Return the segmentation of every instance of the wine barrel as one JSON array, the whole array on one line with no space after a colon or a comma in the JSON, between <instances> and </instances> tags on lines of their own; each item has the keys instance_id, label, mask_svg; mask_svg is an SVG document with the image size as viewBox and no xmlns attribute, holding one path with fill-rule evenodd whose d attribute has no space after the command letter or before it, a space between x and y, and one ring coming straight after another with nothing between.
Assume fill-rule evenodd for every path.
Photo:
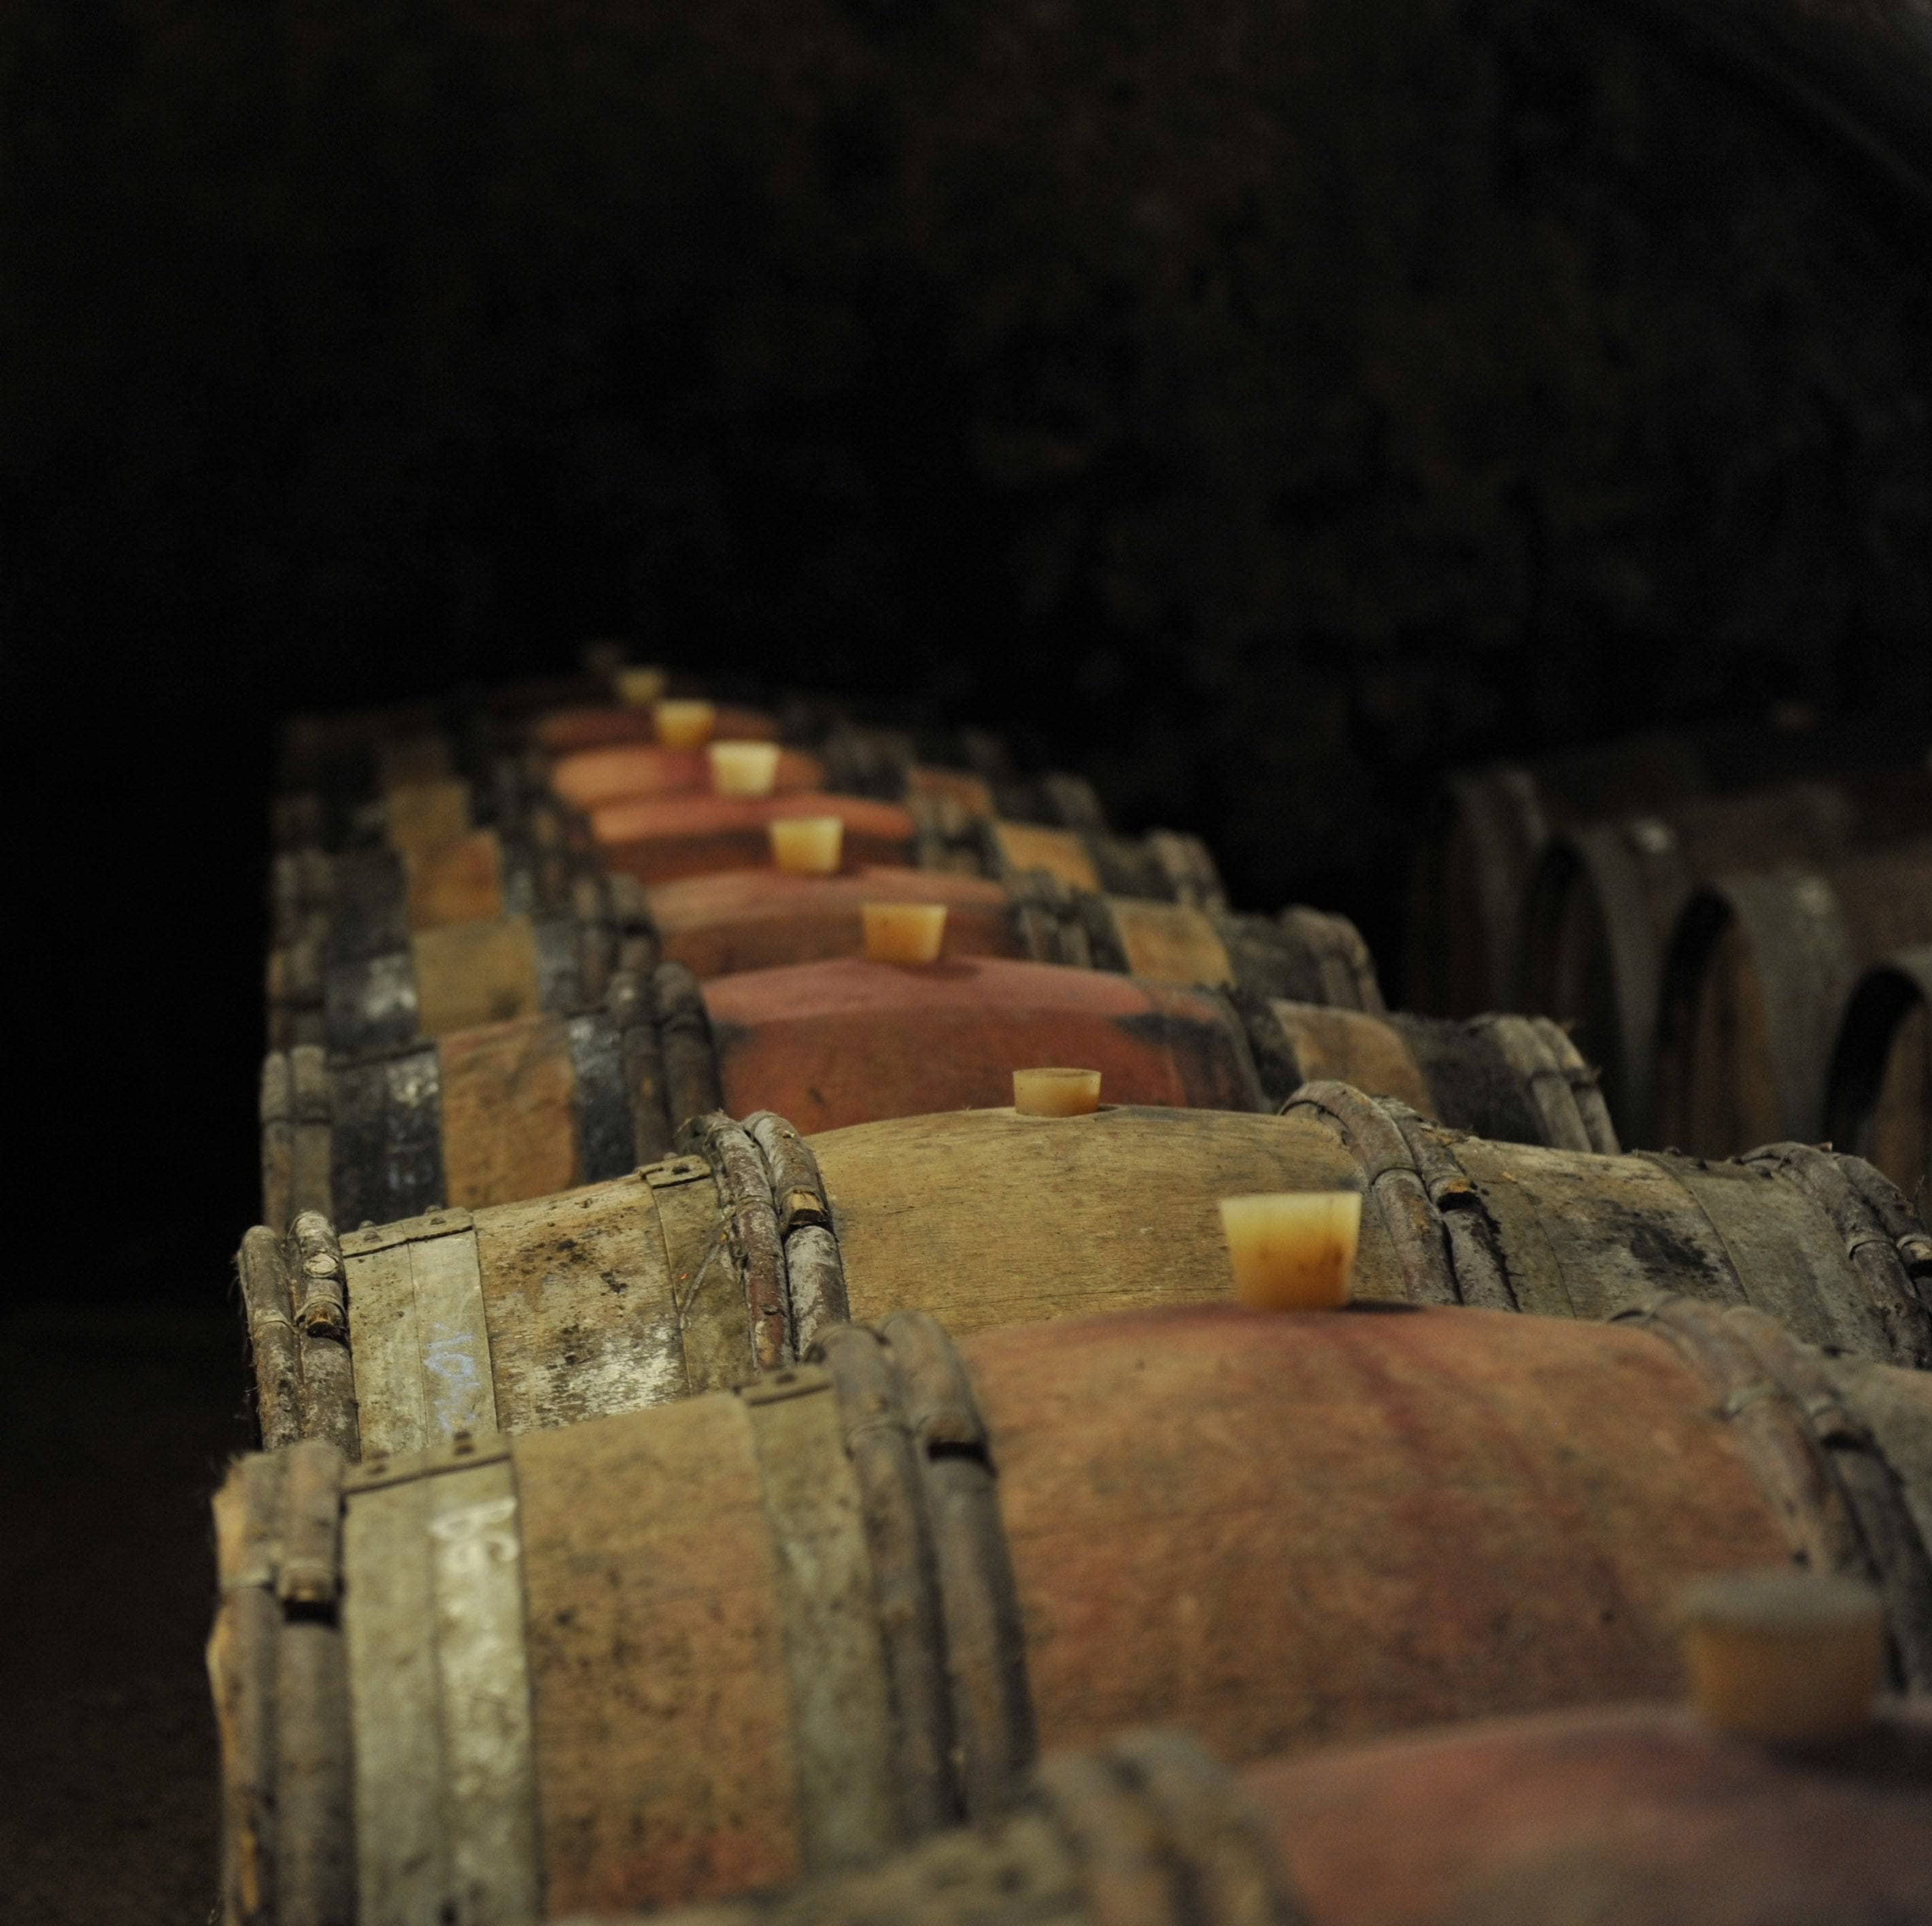
<instances>
[{"instance_id":1,"label":"wine barrel","mask_svg":"<svg viewBox=\"0 0 1932 1926\"><path fill-rule=\"evenodd\" d=\"M766 868L770 862L770 823L785 816L838 816L844 823L844 856L851 862L903 865L911 857L917 828L913 814L904 806L816 791L800 791L779 796L736 797L708 794L638 799L604 806L589 812L590 833L607 868L647 885L724 871Z\"/></svg>"},{"instance_id":2,"label":"wine barrel","mask_svg":"<svg viewBox=\"0 0 1932 1926\"><path fill-rule=\"evenodd\" d=\"M1184 1724L1235 1762L1461 1718L1663 1695L1676 1681L1673 1598L1690 1576L1793 1561L1871 1579L1884 1594L1894 1683L1931 1684L1932 1375L1840 1366L1750 1312L1665 1300L1617 1326L1393 1306L1292 1317L1219 1306L1082 1319L950 1339L920 1313L827 1330L812 1362L729 1394L354 1468L319 1441L242 1460L214 1501L221 1596L208 1657L222 1748L226 1903L246 1918L434 1919L456 1909L519 1920L712 1898L880 1858L916 1837L1010 1808L1035 1754L1158 1719Z\"/></svg>"},{"instance_id":3,"label":"wine barrel","mask_svg":"<svg viewBox=\"0 0 1932 1926\"><path fill-rule=\"evenodd\" d=\"M1526 1926L1587 1920L1632 1926L1764 1926L1932 1918L1932 1710L1906 1699L1887 1703L1856 1738L1822 1752L1782 1749L1722 1735L1677 1708L1655 1705L1557 1712L1480 1722L1228 1770L1189 1735L1144 1729L1042 1762L1012 1814L914 1846L887 1862L663 1920L664 1926L1029 1926L1043 1918L1082 1926ZM644 1916L598 1915L601 1926L642 1926ZM587 1914L557 1926L592 1926Z\"/></svg>"},{"instance_id":4,"label":"wine barrel","mask_svg":"<svg viewBox=\"0 0 1932 1926\"><path fill-rule=\"evenodd\" d=\"M1550 836L1600 818L1652 813L1696 796L1799 779L1926 770L1928 739L1923 722L1896 715L1834 719L1791 718L1675 734L1652 734L1523 764L1502 764L1450 776L1442 824L1424 848L1415 872L1410 916L1410 1006L1420 1013L1460 1016L1523 1007L1522 973L1528 889Z\"/></svg>"},{"instance_id":5,"label":"wine barrel","mask_svg":"<svg viewBox=\"0 0 1932 1926\"><path fill-rule=\"evenodd\" d=\"M1515 1006L1522 946L1524 902L1530 878L1552 830L1610 812L1640 808L1702 792L1708 780L1694 746L1684 738L1653 734L1528 766L1503 764L1450 776L1444 824L1418 860L1411 910L1411 1005L1420 1012L1462 1016Z\"/></svg>"},{"instance_id":6,"label":"wine barrel","mask_svg":"<svg viewBox=\"0 0 1932 1926\"><path fill-rule=\"evenodd\" d=\"M1464 1021L1376 1012L1284 1000L1239 998L1264 1095L1272 1105L1284 1105L1306 1083L1334 1081L1400 1100L1427 1119L1484 1138L1614 1155L1621 1146L1597 1086L1597 1076L1560 1027L1549 1020L1504 1013Z\"/></svg>"},{"instance_id":7,"label":"wine barrel","mask_svg":"<svg viewBox=\"0 0 1932 1926\"><path fill-rule=\"evenodd\" d=\"M1003 884L975 874L884 865L849 865L831 876L796 876L770 869L730 871L654 886L644 896L667 958L683 964L701 980L854 954L862 944L862 906L868 901L943 902L948 906L945 956L1005 956L1119 972L1160 982L1240 986L1258 996L1280 995L1378 1011L1383 1006L1372 957L1348 920L1298 907L1270 917L1170 901L1105 896L1070 890L1038 871Z\"/></svg>"},{"instance_id":8,"label":"wine barrel","mask_svg":"<svg viewBox=\"0 0 1932 1926\"><path fill-rule=\"evenodd\" d=\"M1902 952L1865 974L1846 1008L1827 1081L1826 1134L1873 1163L1918 1200L1922 1215L1932 1178L1932 945Z\"/></svg>"},{"instance_id":9,"label":"wine barrel","mask_svg":"<svg viewBox=\"0 0 1932 1926\"><path fill-rule=\"evenodd\" d=\"M713 786L710 759L707 748L674 748L650 743L580 750L560 758L548 770L548 781L557 795L574 807L586 810L614 802L658 796L709 793ZM818 758L796 749L781 748L772 788L776 794L825 788L825 768Z\"/></svg>"},{"instance_id":10,"label":"wine barrel","mask_svg":"<svg viewBox=\"0 0 1932 1926\"><path fill-rule=\"evenodd\" d=\"M662 964L650 979L619 973L601 1009L530 1017L346 1058L306 1046L268 1057L262 1078L264 1216L273 1224L316 1209L352 1224L388 1222L435 1209L517 1202L622 1174L663 1155L683 1120L725 1106L740 1114L776 1107L806 1130L1010 1100L1013 1068L1070 1062L1100 1070L1117 1101L1253 1111L1263 1102L1239 1018L1217 992L1005 959L974 958L912 968L853 958L728 977L701 987L678 964Z\"/></svg>"},{"instance_id":11,"label":"wine barrel","mask_svg":"<svg viewBox=\"0 0 1932 1926\"><path fill-rule=\"evenodd\" d=\"M1312 1119L1348 1151L1396 1247L1404 1298L1418 1303L1460 1303L1559 1316L1605 1316L1645 1292L1664 1288L1720 1304L1748 1304L1768 1313L1803 1340L1904 1366L1932 1366L1932 1238L1894 1184L1863 1160L1797 1144L1772 1144L1728 1163L1652 1152L1613 1157L1472 1138L1426 1120L1395 1098L1372 1099L1345 1084L1308 1084L1288 1102L1285 1115Z\"/></svg>"},{"instance_id":12,"label":"wine barrel","mask_svg":"<svg viewBox=\"0 0 1932 1926\"><path fill-rule=\"evenodd\" d=\"M1606 1102L1628 1138L1652 1142L1649 1114L1659 992L1666 946L1679 914L1697 887L1735 869L1827 860L1841 850L1932 832L1932 778L1923 775L1790 784L1676 803L1646 814L1587 825L1555 836L1547 845L1529 885L1522 984L1526 1006L1576 1025L1580 1047L1601 1066Z\"/></svg>"},{"instance_id":13,"label":"wine barrel","mask_svg":"<svg viewBox=\"0 0 1932 1926\"><path fill-rule=\"evenodd\" d=\"M1900 1364L1926 1361L1932 1333L1914 1288L1932 1278L1932 1240L1885 1180L1854 1160L1811 1152L1764 1153L1748 1166L1558 1153L1461 1138L1335 1085L1316 1085L1283 1116L1109 1106L1089 1117L1042 1120L994 1108L889 1120L802 1138L780 1118L708 1117L686 1126L678 1154L607 1184L511 1204L448 1210L337 1235L325 1216L300 1215L288 1238L259 1227L244 1240L240 1260L264 1442L326 1435L349 1454L427 1449L454 1437L568 1424L736 1384L802 1355L828 1323L909 1309L934 1312L956 1330L1225 1297L1228 1273L1217 1200L1248 1192L1366 1186L1356 1288L1370 1298L1594 1317L1662 1289L1719 1304L1756 1304L1810 1340Z\"/></svg>"},{"instance_id":14,"label":"wine barrel","mask_svg":"<svg viewBox=\"0 0 1932 1926\"><path fill-rule=\"evenodd\" d=\"M805 790L785 796L743 798L706 794L646 798L603 806L589 812L590 833L608 868L649 886L734 871L767 871L770 861L769 826L775 820L796 816L837 816L844 824L844 854L847 862L984 874L1016 888L1043 875L1065 889L1222 907L1226 900L1210 855L1196 838L1158 830L1142 838L968 816L942 799L928 797L905 804Z\"/></svg>"},{"instance_id":15,"label":"wine barrel","mask_svg":"<svg viewBox=\"0 0 1932 1926\"><path fill-rule=\"evenodd\" d=\"M1832 1048L1851 994L1863 970L1898 950L1932 940L1932 840L1814 866L1726 877L1697 892L1681 914L1666 956L1660 1004L1653 1134L1690 1151L1718 1156L1774 1136L1813 1142L1823 1136L1826 1084Z\"/></svg>"}]
</instances>

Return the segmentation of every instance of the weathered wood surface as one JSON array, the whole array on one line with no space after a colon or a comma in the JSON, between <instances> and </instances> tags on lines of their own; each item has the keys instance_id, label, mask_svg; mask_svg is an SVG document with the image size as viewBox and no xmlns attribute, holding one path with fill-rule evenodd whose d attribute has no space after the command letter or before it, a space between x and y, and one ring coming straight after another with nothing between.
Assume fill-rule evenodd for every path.
<instances>
[{"instance_id":1,"label":"weathered wood surface","mask_svg":"<svg viewBox=\"0 0 1932 1926\"><path fill-rule=\"evenodd\" d=\"M946 1113L836 1130L803 1142L798 1176L772 1118L750 1123L761 1164L728 1185L706 1140L633 1176L511 1205L448 1211L342 1235L354 1383L364 1452L446 1444L458 1430L551 1428L738 1384L800 1354L830 1323L922 1310L961 1333L1115 1311L1220 1302L1229 1291L1219 1199L1246 1192L1366 1186L1354 1287L1369 1298L1477 1304L1565 1318L1603 1316L1659 1289L1716 1304L1754 1304L1805 1338L1875 1359L1916 1364L1932 1354L1920 1293L1932 1276L1932 1240L1900 1199L1846 1161L1792 1150L1733 1165L1546 1150L1466 1138L1334 1086L1315 1086L1283 1116L1108 1108L1084 1118L1030 1118L1007 1109ZM287 1300L263 1267L278 1240L262 1228L244 1241L242 1264L265 1440L304 1434ZM355 1454L355 1422L326 1432Z\"/></svg>"},{"instance_id":2,"label":"weathered wood surface","mask_svg":"<svg viewBox=\"0 0 1932 1926\"><path fill-rule=\"evenodd\" d=\"M1826 865L1732 875L1696 892L1680 915L1666 961L1660 1007L1652 1132L1660 1141L1704 1156L1730 1155L1748 1144L1780 1136L1810 1143L1822 1138L1831 1055L1852 994L1864 970L1893 954L1932 940L1932 841L1920 841L1878 852L1840 857Z\"/></svg>"},{"instance_id":3,"label":"weathered wood surface","mask_svg":"<svg viewBox=\"0 0 1932 1926\"><path fill-rule=\"evenodd\" d=\"M1784 1750L1721 1735L1674 1706L1627 1706L1491 1720L1230 1771L1179 1732L1139 1732L1045 1761L1016 1812L986 1826L947 1834L874 1868L705 1910L679 1926L865 1926L885 1918L920 1926L1018 1926L1046 1917L1084 1926L1468 1926L1471 1922L1614 1920L1634 1926L1765 1926L1769 1922L1932 1917L1932 1719L1921 1704L1886 1704L1856 1742L1822 1754Z\"/></svg>"},{"instance_id":4,"label":"weathered wood surface","mask_svg":"<svg viewBox=\"0 0 1932 1926\"><path fill-rule=\"evenodd\" d=\"M1664 1288L1712 1303L1754 1305L1802 1340L1906 1366L1932 1365L1932 1314L1923 1293L1932 1275L1932 1244L1894 1186L1859 1160L1794 1145L1773 1145L1736 1162L1711 1162L1664 1153L1610 1157L1470 1138L1428 1122L1394 1100L1374 1101L1345 1084L1310 1084L1291 1101L1288 1113L1316 1120L1351 1153L1394 1244L1406 1299L1420 1302L1464 1302L1571 1318L1606 1316L1648 1292Z\"/></svg>"},{"instance_id":5,"label":"weathered wood surface","mask_svg":"<svg viewBox=\"0 0 1932 1926\"><path fill-rule=\"evenodd\" d=\"M1560 1028L1545 1019L1506 1015L1466 1020L1377 1015L1276 999L1245 1006L1250 1041L1270 1101L1285 1103L1304 1083L1331 1080L1348 1084L1369 1094L1394 1097L1426 1118L1485 1138L1614 1154L1620 1146L1597 1088L1595 1076Z\"/></svg>"},{"instance_id":6,"label":"weathered wood surface","mask_svg":"<svg viewBox=\"0 0 1932 1926\"><path fill-rule=\"evenodd\" d=\"M1795 784L1667 804L1646 814L1579 826L1551 840L1528 885L1520 994L1522 1005L1575 1026L1580 1047L1603 1067L1606 1102L1630 1140L1648 1144L1658 1002L1667 943L1683 908L1697 887L1733 870L1825 861L1852 845L1874 845L1932 832L1932 778L1921 774Z\"/></svg>"},{"instance_id":7,"label":"weathered wood surface","mask_svg":"<svg viewBox=\"0 0 1932 1926\"><path fill-rule=\"evenodd\" d=\"M460 1892L481 1917L610 1911L718 1897L866 1858L947 1820L1009 1810L1034 1748L1086 1745L1157 1720L1182 1724L1235 1763L1469 1718L1664 1695L1678 1679L1674 1596L1692 1576L1797 1560L1874 1577L1885 1591L1898 1683L1932 1682L1926 1630L1900 1615L1928 1572L1922 1524L1903 1493L1926 1460L1932 1378L1873 1366L1850 1374L1754 1316L1660 1300L1638 1322L1606 1326L1382 1307L1294 1317L1204 1308L978 1334L952 1352L929 1319L833 1331L822 1366L793 1366L757 1388L419 1459L366 1461L302 1542L328 1553L308 1580L355 1711L353 1838L344 1802L277 1807L272 1834L230 1821L227 1880L272 1895L250 1918L275 1922L286 1868L355 1864L364 1919L434 1917ZM233 1599L277 1582L228 1562L218 1690L229 1814L247 1820L263 1733L284 1730L286 1682L242 1661ZM218 1508L254 1488L273 1457L238 1466ZM264 1543L291 1537L272 1493ZM815 1688L837 1675L849 1720ZM1888 1400L1882 1444L1861 1414Z\"/></svg>"},{"instance_id":8,"label":"weathered wood surface","mask_svg":"<svg viewBox=\"0 0 1932 1926\"><path fill-rule=\"evenodd\" d=\"M1067 1063L1102 1071L1105 1092L1123 1102L1252 1110L1262 1101L1244 1034L1232 1009L1214 992L1016 961L966 957L929 966L902 967L856 957L718 979L706 987L724 1106L736 1113L775 1108L807 1132L886 1117L1010 1102L1014 1068Z\"/></svg>"},{"instance_id":9,"label":"weathered wood surface","mask_svg":"<svg viewBox=\"0 0 1932 1926\"><path fill-rule=\"evenodd\" d=\"M1834 1048L1827 1088L1826 1127L1830 1138L1874 1164L1916 1202L1922 1216L1932 1191L1932 945L1903 952L1866 974L1848 1003Z\"/></svg>"}]
</instances>

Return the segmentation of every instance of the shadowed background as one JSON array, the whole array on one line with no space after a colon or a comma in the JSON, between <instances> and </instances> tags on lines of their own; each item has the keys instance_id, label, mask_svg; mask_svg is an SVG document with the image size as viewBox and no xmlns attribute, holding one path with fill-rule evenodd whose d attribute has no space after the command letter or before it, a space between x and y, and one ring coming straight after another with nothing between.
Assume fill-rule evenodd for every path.
<instances>
[{"instance_id":1,"label":"shadowed background","mask_svg":"<svg viewBox=\"0 0 1932 1926\"><path fill-rule=\"evenodd\" d=\"M0 604L15 798L14 1022L14 1306L168 1308L202 1317L160 1378L107 1371L73 1325L16 1322L14 1354L74 1392L33 1406L44 1441L54 1411L208 1388L170 1448L189 1466L226 1449L242 1360L219 1340L230 1253L253 1214L270 732L290 709L386 700L568 665L587 635L628 635L640 657L912 702L1009 731L1026 754L1090 773L1118 822L1200 831L1245 906L1304 899L1354 914L1399 986L1407 864L1445 766L1798 704L1818 711L1932 706L1932 318L1922 95L1898 112L1848 67L1731 57L1748 9L1522 0L842 0L533 5L525 0L0 1ZM1878 71L1911 76L1880 10L1850 8ZM1849 111L1802 111L1779 76L1797 70Z\"/></svg>"}]
</instances>

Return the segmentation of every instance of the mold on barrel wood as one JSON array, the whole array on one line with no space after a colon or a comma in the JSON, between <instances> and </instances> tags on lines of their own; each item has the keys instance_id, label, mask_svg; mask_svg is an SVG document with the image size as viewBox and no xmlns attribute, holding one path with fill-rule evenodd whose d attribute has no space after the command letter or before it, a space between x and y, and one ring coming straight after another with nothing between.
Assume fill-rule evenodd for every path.
<instances>
[{"instance_id":1,"label":"mold on barrel wood","mask_svg":"<svg viewBox=\"0 0 1932 1926\"><path fill-rule=\"evenodd\" d=\"M1896 1603L1928 1569L1922 1523L1900 1493L1923 1474L1932 1378L1871 1365L1850 1376L1758 1318L1662 1300L1614 1327L1382 1306L1295 1317L1202 1308L979 1333L952 1348L927 1318L832 1332L822 1356L755 1389L411 1460L372 1460L302 1498L307 1532L290 1531L272 1502L251 1551L224 1557L215 1684L224 1706L226 1886L270 1895L248 1918L275 1922L285 1866L352 1864L364 1904L406 1883L418 1918L464 1888L478 1905L508 1893L532 1912L610 1911L717 1897L871 1856L947 1822L1010 1810L1033 1748L1086 1745L1156 1719L1183 1724L1237 1763L1467 1718L1662 1695L1677 1683L1675 1594L1694 1575L1804 1559L1875 1576L1886 1588L1898 1682L1922 1687L1932 1660ZM321 1672L352 1710L356 1743L332 1752L328 1802L276 1807L266 1832L248 1790L279 1784L283 1641L296 1625L319 1628ZM493 1665L477 1669L478 1628L438 1606L461 1546L472 1545ZM812 1690L828 1668L851 1682L847 1721ZM238 1466L227 1490L254 1495L272 1456ZM482 1732L496 1735L487 1773L465 1775ZM1754 1396L1732 1395L1736 1360L1758 1373Z\"/></svg>"}]
</instances>

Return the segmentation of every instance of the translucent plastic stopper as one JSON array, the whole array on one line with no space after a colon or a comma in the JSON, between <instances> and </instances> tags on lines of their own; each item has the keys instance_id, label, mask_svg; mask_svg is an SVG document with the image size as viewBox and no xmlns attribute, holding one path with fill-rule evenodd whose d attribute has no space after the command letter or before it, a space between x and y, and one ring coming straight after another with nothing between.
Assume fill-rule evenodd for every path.
<instances>
[{"instance_id":1,"label":"translucent plastic stopper","mask_svg":"<svg viewBox=\"0 0 1932 1926\"><path fill-rule=\"evenodd\" d=\"M1223 1198L1220 1208L1238 1301L1252 1308L1280 1310L1334 1309L1348 1303L1360 1226L1361 1199L1358 1192L1340 1191L1245 1195Z\"/></svg>"},{"instance_id":2,"label":"translucent plastic stopper","mask_svg":"<svg viewBox=\"0 0 1932 1926\"><path fill-rule=\"evenodd\" d=\"M838 817L806 817L775 819L767 826L774 860L778 868L791 874L825 875L836 873L842 862L843 821Z\"/></svg>"},{"instance_id":3,"label":"translucent plastic stopper","mask_svg":"<svg viewBox=\"0 0 1932 1926\"><path fill-rule=\"evenodd\" d=\"M695 748L708 743L716 724L716 706L707 701L693 700L659 700L655 704L654 717L659 741L669 748Z\"/></svg>"},{"instance_id":4,"label":"translucent plastic stopper","mask_svg":"<svg viewBox=\"0 0 1932 1926\"><path fill-rule=\"evenodd\" d=\"M1102 1073L1096 1070L1063 1067L1036 1067L1013 1071L1014 1108L1021 1115L1044 1117L1068 1117L1093 1114L1099 1107Z\"/></svg>"},{"instance_id":5,"label":"translucent plastic stopper","mask_svg":"<svg viewBox=\"0 0 1932 1926\"><path fill-rule=\"evenodd\" d=\"M1881 1600L1873 1587L1852 1579L1780 1568L1713 1576L1688 1588L1678 1608L1693 1701L1706 1720L1723 1731L1762 1741L1796 1745L1826 1744L1850 1736L1866 1725L1885 1670L1885 1628Z\"/></svg>"},{"instance_id":6,"label":"translucent plastic stopper","mask_svg":"<svg viewBox=\"0 0 1932 1926\"><path fill-rule=\"evenodd\" d=\"M618 699L625 706L640 708L650 707L662 700L667 682L666 670L657 666L622 665L614 670L614 682Z\"/></svg>"},{"instance_id":7,"label":"translucent plastic stopper","mask_svg":"<svg viewBox=\"0 0 1932 1926\"><path fill-rule=\"evenodd\" d=\"M872 961L901 964L930 964L937 960L940 952L946 914L946 905L892 902L862 904L865 956Z\"/></svg>"},{"instance_id":8,"label":"translucent plastic stopper","mask_svg":"<svg viewBox=\"0 0 1932 1926\"><path fill-rule=\"evenodd\" d=\"M781 753L776 743L752 741L728 741L711 742L708 750L713 788L718 794L740 796L763 796L772 793Z\"/></svg>"}]
</instances>

